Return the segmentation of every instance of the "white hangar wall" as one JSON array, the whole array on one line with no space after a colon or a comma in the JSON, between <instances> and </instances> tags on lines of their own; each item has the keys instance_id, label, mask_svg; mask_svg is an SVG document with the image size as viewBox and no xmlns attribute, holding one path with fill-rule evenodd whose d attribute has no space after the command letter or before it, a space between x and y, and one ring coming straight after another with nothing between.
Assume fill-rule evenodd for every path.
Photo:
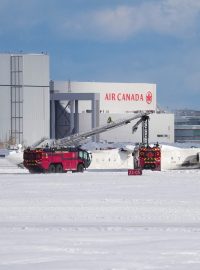
<instances>
[{"instance_id":1,"label":"white hangar wall","mask_svg":"<svg viewBox=\"0 0 200 270\"><path fill-rule=\"evenodd\" d=\"M174 143L174 115L165 113L156 113L156 84L130 83L114 83L92 82L72 82L54 81L54 90L58 92L87 93L100 93L100 125L105 125L109 116L114 122L114 120L126 118L131 116L131 114L140 111L151 111L155 113L150 115L149 142L155 142ZM132 127L135 122L133 122L125 126L100 134L100 139L115 142L120 142L124 141L129 142L141 142L141 127L132 135ZM79 104L79 132L87 131L91 129L91 113L89 113L91 109L91 102L85 102L81 101Z\"/></svg>"},{"instance_id":2,"label":"white hangar wall","mask_svg":"<svg viewBox=\"0 0 200 270\"><path fill-rule=\"evenodd\" d=\"M134 112L140 110L156 110L156 84L132 83L115 83L93 82L70 82L54 81L54 90L61 92L84 93L100 93L100 108L101 112L106 113L123 113ZM90 108L90 102L81 102L81 106L79 108L79 112L84 112Z\"/></svg>"},{"instance_id":3,"label":"white hangar wall","mask_svg":"<svg viewBox=\"0 0 200 270\"><path fill-rule=\"evenodd\" d=\"M10 81L10 59L8 55L6 54L0 54L0 141L3 141L9 138L9 133L11 121L10 118L11 111L10 104L10 85L9 87Z\"/></svg>"},{"instance_id":4,"label":"white hangar wall","mask_svg":"<svg viewBox=\"0 0 200 270\"><path fill-rule=\"evenodd\" d=\"M14 143L21 143L27 145L31 145L42 137L49 137L50 117L50 107L49 102L50 98L49 91L49 56L44 54L0 54L0 131L0 141L4 142L12 137Z\"/></svg>"},{"instance_id":5,"label":"white hangar wall","mask_svg":"<svg viewBox=\"0 0 200 270\"><path fill-rule=\"evenodd\" d=\"M149 127L149 143L155 143L157 142L162 143L174 143L174 114L158 114L152 113L154 114L150 114ZM126 125L106 132L101 134L100 137L101 140L105 140L109 142L129 142L136 143L142 141L142 135L141 124L138 128L136 132L132 133L132 129L133 125L138 121L136 120ZM87 131L91 129L91 114L87 113L79 114L79 131L82 132ZM109 114L103 113L105 114L100 114L100 125L106 125L107 120L109 116L114 121L119 119L123 119L130 116L126 114Z\"/></svg>"},{"instance_id":6,"label":"white hangar wall","mask_svg":"<svg viewBox=\"0 0 200 270\"><path fill-rule=\"evenodd\" d=\"M50 129L50 100L49 83L50 79L49 70L49 56L44 54L37 55L25 55L24 58L24 93L24 117L23 121L24 127L24 144L29 145L34 143L39 140L43 137L49 137Z\"/></svg>"}]
</instances>

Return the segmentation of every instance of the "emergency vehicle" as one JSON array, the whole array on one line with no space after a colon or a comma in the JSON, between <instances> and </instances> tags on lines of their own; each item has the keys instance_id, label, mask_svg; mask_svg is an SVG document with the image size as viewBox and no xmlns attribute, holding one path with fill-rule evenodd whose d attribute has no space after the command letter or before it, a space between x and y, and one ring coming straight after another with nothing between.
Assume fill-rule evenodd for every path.
<instances>
[{"instance_id":1,"label":"emergency vehicle","mask_svg":"<svg viewBox=\"0 0 200 270\"><path fill-rule=\"evenodd\" d=\"M60 173L69 171L76 172L83 172L87 168L88 168L91 162L91 153L87 151L77 147L55 148L48 147L44 148L40 148L32 149L29 148L24 151L24 160L23 165L32 173L37 172Z\"/></svg>"},{"instance_id":2,"label":"emergency vehicle","mask_svg":"<svg viewBox=\"0 0 200 270\"><path fill-rule=\"evenodd\" d=\"M140 145L138 149L137 148L135 149L134 162L134 168L144 170L142 169L155 170L161 171L161 150L159 146L160 145L148 146L150 145L144 146L145 145Z\"/></svg>"},{"instance_id":3,"label":"emergency vehicle","mask_svg":"<svg viewBox=\"0 0 200 270\"><path fill-rule=\"evenodd\" d=\"M149 116L147 115L152 112L147 112L145 113L139 113L131 117L121 120L114 121L110 121L106 125L95 128L90 131L80 134L76 134L60 139L53 141L52 146L44 148L35 148L31 149L29 148L24 151L24 160L23 165L31 172L47 172L52 173L56 172L58 173L70 171L75 172L82 172L89 167L92 158L90 153L75 146L80 144L84 140L90 137L100 133L105 132L114 128L128 124L132 121L138 118L140 118L133 127L132 129L134 133L142 122L144 127L143 130L143 138L147 138L146 133L147 129L145 123L149 124L148 123Z\"/></svg>"},{"instance_id":4,"label":"emergency vehicle","mask_svg":"<svg viewBox=\"0 0 200 270\"><path fill-rule=\"evenodd\" d=\"M147 117L143 118L142 125L142 143L135 147L133 154L134 162L134 169L139 170L149 169L152 170L161 170L161 149L158 143L157 142L154 146L149 145L149 116L145 116Z\"/></svg>"}]
</instances>

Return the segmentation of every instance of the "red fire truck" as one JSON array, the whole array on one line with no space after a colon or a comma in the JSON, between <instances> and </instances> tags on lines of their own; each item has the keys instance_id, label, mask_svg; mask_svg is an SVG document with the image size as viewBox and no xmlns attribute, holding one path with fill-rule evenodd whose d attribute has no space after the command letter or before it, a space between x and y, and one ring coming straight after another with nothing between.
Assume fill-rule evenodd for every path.
<instances>
[{"instance_id":1,"label":"red fire truck","mask_svg":"<svg viewBox=\"0 0 200 270\"><path fill-rule=\"evenodd\" d=\"M39 148L31 149L29 148L24 151L24 160L23 165L32 173L38 172L59 173L70 171L75 172L83 172L90 165L91 161L91 153L87 152L87 151L77 147L56 148L52 148L46 147L48 148Z\"/></svg>"},{"instance_id":2,"label":"red fire truck","mask_svg":"<svg viewBox=\"0 0 200 270\"><path fill-rule=\"evenodd\" d=\"M135 132L141 123L148 123L149 116L148 115L152 112L148 112L144 113L142 112L135 115L125 119L110 122L106 125L95 128L90 131L78 134L74 134L70 136L55 140L52 144L52 147L27 149L24 152L24 160L23 165L31 172L49 172L49 173L70 171L75 172L83 172L87 168L88 168L91 162L91 154L85 150L75 146L79 144L82 141L90 137L124 125L128 124L135 119L140 118L137 122L133 127L133 132ZM147 129L145 125L143 129L145 134L143 137L146 138L146 133Z\"/></svg>"},{"instance_id":3,"label":"red fire truck","mask_svg":"<svg viewBox=\"0 0 200 270\"><path fill-rule=\"evenodd\" d=\"M149 116L144 116L142 119L142 143L135 147L135 149L133 153L134 161L134 169L139 170L147 169L156 170L161 170L161 149L158 143L152 146L150 146L148 141L149 135Z\"/></svg>"},{"instance_id":4,"label":"red fire truck","mask_svg":"<svg viewBox=\"0 0 200 270\"><path fill-rule=\"evenodd\" d=\"M134 169L129 169L128 171L128 175L142 175L142 170L146 169L147 170L161 171L161 149L159 145L157 144L156 144L153 146L141 144L141 145L136 146L133 153Z\"/></svg>"},{"instance_id":5,"label":"red fire truck","mask_svg":"<svg viewBox=\"0 0 200 270\"><path fill-rule=\"evenodd\" d=\"M141 169L161 170L161 150L158 144L154 146L140 146L139 148L139 152L138 167Z\"/></svg>"}]
</instances>

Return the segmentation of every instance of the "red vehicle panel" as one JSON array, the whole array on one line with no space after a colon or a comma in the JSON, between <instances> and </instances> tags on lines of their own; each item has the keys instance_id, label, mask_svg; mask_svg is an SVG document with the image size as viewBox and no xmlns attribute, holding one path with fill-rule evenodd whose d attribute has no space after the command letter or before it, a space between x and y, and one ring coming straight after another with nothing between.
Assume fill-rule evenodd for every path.
<instances>
[{"instance_id":1,"label":"red vehicle panel","mask_svg":"<svg viewBox=\"0 0 200 270\"><path fill-rule=\"evenodd\" d=\"M141 169L162 170L161 169L161 152L160 148L156 146L155 147L151 147L149 146L147 147L141 147L139 150L139 165Z\"/></svg>"},{"instance_id":2,"label":"red vehicle panel","mask_svg":"<svg viewBox=\"0 0 200 270\"><path fill-rule=\"evenodd\" d=\"M159 146L152 146L154 147L148 146L139 146L134 152L133 157L134 155L134 168L137 169L142 169L161 170L161 150Z\"/></svg>"}]
</instances>

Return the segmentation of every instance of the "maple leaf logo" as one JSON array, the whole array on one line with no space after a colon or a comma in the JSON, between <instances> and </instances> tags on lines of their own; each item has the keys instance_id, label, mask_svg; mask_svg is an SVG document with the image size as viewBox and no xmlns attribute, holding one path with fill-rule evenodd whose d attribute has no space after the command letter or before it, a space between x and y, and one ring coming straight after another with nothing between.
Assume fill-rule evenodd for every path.
<instances>
[{"instance_id":1,"label":"maple leaf logo","mask_svg":"<svg viewBox=\"0 0 200 270\"><path fill-rule=\"evenodd\" d=\"M151 91L148 91L146 95L146 101L149 105L152 101L152 95Z\"/></svg>"}]
</instances>

